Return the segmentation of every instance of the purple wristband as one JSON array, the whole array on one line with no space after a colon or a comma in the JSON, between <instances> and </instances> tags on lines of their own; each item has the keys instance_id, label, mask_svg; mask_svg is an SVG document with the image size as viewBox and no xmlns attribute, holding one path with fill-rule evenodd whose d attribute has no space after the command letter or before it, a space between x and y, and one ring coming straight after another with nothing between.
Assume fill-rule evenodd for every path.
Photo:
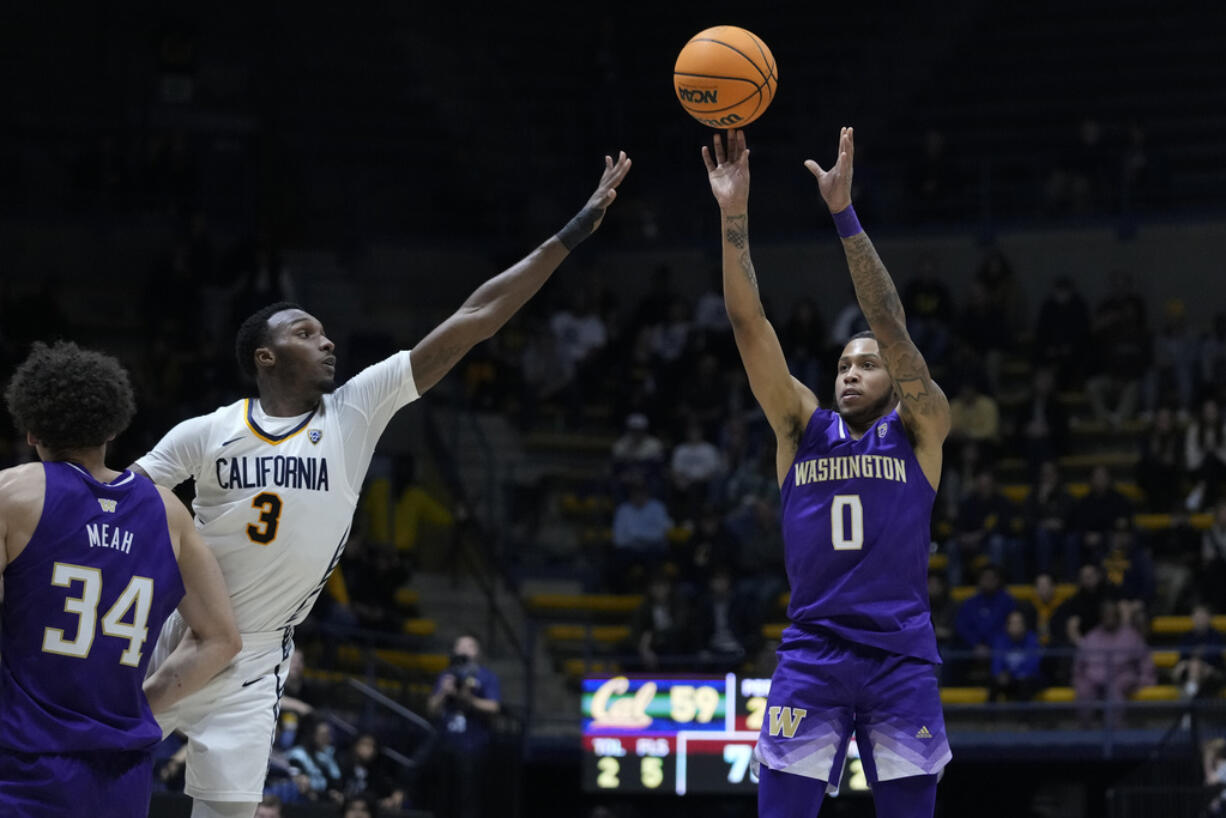
<instances>
[{"instance_id":1,"label":"purple wristband","mask_svg":"<svg viewBox=\"0 0 1226 818\"><path fill-rule=\"evenodd\" d=\"M838 235L842 238L849 238L863 231L853 206L849 205L848 207L837 213L832 214Z\"/></svg>"}]
</instances>

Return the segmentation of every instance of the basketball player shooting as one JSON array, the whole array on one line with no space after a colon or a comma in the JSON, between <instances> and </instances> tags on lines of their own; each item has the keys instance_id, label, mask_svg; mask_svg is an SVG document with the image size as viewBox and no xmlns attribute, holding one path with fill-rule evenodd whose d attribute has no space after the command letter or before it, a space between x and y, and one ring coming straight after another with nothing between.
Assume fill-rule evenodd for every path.
<instances>
[{"instance_id":1,"label":"basketball player shooting","mask_svg":"<svg viewBox=\"0 0 1226 818\"><path fill-rule=\"evenodd\" d=\"M241 643L218 564L197 533L188 510L170 491L105 465L106 444L127 427L136 407L127 374L116 359L62 341L50 346L38 343L13 375L5 396L16 427L24 432L42 461L0 470L0 569L4 585L0 647L0 815L33 818L86 814L103 818L135 818L147 815L152 785L153 749L163 736L153 715L202 687L232 660ZM146 679L153 646L147 642L175 608L194 633Z\"/></svg>"},{"instance_id":2,"label":"basketball player shooting","mask_svg":"<svg viewBox=\"0 0 1226 818\"><path fill-rule=\"evenodd\" d=\"M879 817L904 818L932 817L939 772L950 759L937 683L938 654L927 599L930 516L941 469L941 448L951 421L948 403L906 330L903 309L889 274L859 224L851 202L853 131L842 129L836 164L828 171L807 160L842 240L859 303L871 329L848 340L838 361L834 411L821 407L813 391L790 375L781 345L762 307L748 241L749 153L743 131L732 130L701 151L722 220L724 299L750 385L775 434L787 571L790 584L789 627L784 631L755 758L760 765L759 814L765 818L814 818L827 788L836 791L849 740L854 731Z\"/></svg>"},{"instance_id":3,"label":"basketball player shooting","mask_svg":"<svg viewBox=\"0 0 1226 818\"><path fill-rule=\"evenodd\" d=\"M616 161L607 156L599 185L578 214L561 230L512 267L482 284L463 304L410 351L401 351L336 387L334 346L317 318L291 303L272 304L248 318L237 332L236 349L239 365L255 382L259 398L242 400L179 424L132 467L168 488L194 476L196 524L217 557L231 596L243 645L234 669L158 718L165 732L181 729L188 738L185 791L194 798L193 818L252 818L261 798L280 697L293 649L293 629L305 619L341 556L360 491L377 441L395 412L438 383L469 349L493 335L535 294L576 246L596 231L632 164L623 152ZM188 626L182 619L171 617L158 640L154 664L181 641Z\"/></svg>"}]
</instances>

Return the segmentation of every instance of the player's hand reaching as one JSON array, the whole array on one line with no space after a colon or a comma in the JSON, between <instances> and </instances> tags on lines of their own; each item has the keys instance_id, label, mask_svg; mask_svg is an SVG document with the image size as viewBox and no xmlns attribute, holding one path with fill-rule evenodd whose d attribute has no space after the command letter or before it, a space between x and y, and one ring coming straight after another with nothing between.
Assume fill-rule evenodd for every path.
<instances>
[{"instance_id":1,"label":"player's hand reaching","mask_svg":"<svg viewBox=\"0 0 1226 818\"><path fill-rule=\"evenodd\" d=\"M707 170L712 192L721 210L725 212L745 213L747 206L750 178L748 161L749 152L743 130L730 129L724 141L718 132L713 136L713 148L702 147L702 154Z\"/></svg>"},{"instance_id":2,"label":"player's hand reaching","mask_svg":"<svg viewBox=\"0 0 1226 818\"><path fill-rule=\"evenodd\" d=\"M805 160L804 165L817 179L820 194L825 201L831 213L841 212L851 205L854 150L854 133L852 127L842 127L840 135L837 160L831 170L825 170L814 160Z\"/></svg>"},{"instance_id":3,"label":"player's hand reaching","mask_svg":"<svg viewBox=\"0 0 1226 818\"><path fill-rule=\"evenodd\" d=\"M616 163L611 156L605 155L605 169L596 189L579 213L558 232L557 237L568 250L573 250L581 242L594 233L601 223L608 207L616 197L616 190L627 174L631 166L631 161L624 151L620 151Z\"/></svg>"}]
</instances>

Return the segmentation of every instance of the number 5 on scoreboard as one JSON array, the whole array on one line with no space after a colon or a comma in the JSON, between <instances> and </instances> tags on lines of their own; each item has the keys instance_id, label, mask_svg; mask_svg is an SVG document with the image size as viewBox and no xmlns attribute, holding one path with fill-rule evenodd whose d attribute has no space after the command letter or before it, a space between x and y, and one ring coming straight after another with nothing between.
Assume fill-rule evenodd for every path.
<instances>
[{"instance_id":1,"label":"number 5 on scoreboard","mask_svg":"<svg viewBox=\"0 0 1226 818\"><path fill-rule=\"evenodd\" d=\"M860 550L863 545L863 511L860 496L855 494L848 495L834 495L831 506L831 541L835 550Z\"/></svg>"}]
</instances>

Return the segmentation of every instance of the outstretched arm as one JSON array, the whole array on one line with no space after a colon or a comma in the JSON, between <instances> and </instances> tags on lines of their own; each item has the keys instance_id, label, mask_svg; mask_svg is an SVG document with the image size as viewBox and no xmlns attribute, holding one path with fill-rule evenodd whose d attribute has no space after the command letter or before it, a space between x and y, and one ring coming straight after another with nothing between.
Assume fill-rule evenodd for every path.
<instances>
[{"instance_id":1,"label":"outstretched arm","mask_svg":"<svg viewBox=\"0 0 1226 818\"><path fill-rule=\"evenodd\" d=\"M580 212L559 232L511 267L478 287L457 311L427 335L411 352L413 376L419 393L423 393L441 380L471 347L492 336L541 288L570 252L598 228L608 207L616 198L616 189L630 169L631 161L622 151L616 162L609 156L605 156L605 168L598 186Z\"/></svg>"},{"instance_id":2,"label":"outstretched arm","mask_svg":"<svg viewBox=\"0 0 1226 818\"><path fill-rule=\"evenodd\" d=\"M841 237L859 304L878 342L881 355L894 382L900 399L900 414L922 449L939 449L949 431L950 415L948 400L931 376L926 363L907 332L903 307L894 283L867 235L860 227L851 203L851 187L854 151L853 129L842 128L837 162L830 171L823 170L814 160L805 161L805 166L817 178L820 192L834 218Z\"/></svg>"},{"instance_id":3,"label":"outstretched arm","mask_svg":"<svg viewBox=\"0 0 1226 818\"><path fill-rule=\"evenodd\" d=\"M743 131L729 130L725 144L718 133L714 136L712 149L701 148L712 191L721 211L723 278L725 304L751 388L775 433L778 443L777 465L781 481L795 455L806 423L818 404L813 392L792 378L775 330L765 315L758 289L756 274L750 254L748 234L749 152Z\"/></svg>"}]
</instances>

